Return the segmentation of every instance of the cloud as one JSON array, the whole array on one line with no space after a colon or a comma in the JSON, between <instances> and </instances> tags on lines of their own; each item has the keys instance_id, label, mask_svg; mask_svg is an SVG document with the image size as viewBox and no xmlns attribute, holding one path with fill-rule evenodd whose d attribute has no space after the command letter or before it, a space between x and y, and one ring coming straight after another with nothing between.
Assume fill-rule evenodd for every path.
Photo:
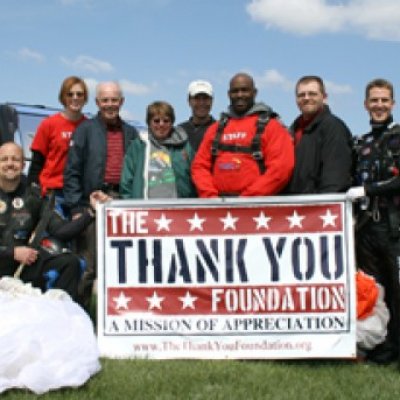
<instances>
[{"instance_id":1,"label":"cloud","mask_svg":"<svg viewBox=\"0 0 400 400\"><path fill-rule=\"evenodd\" d=\"M277 86L285 90L293 90L295 83L287 78L282 74L278 71L274 69L265 70L264 74L258 77L254 77L259 87L266 87Z\"/></svg>"},{"instance_id":2,"label":"cloud","mask_svg":"<svg viewBox=\"0 0 400 400\"><path fill-rule=\"evenodd\" d=\"M98 82L96 79L90 78L85 78L84 80L88 88L89 92L94 94L97 86Z\"/></svg>"},{"instance_id":3,"label":"cloud","mask_svg":"<svg viewBox=\"0 0 400 400\"><path fill-rule=\"evenodd\" d=\"M139 83L135 83L128 80L119 80L118 83L120 84L123 91L124 95L128 94L137 95L145 95L151 92L154 88ZM96 88L99 82L99 81L93 78L83 78L89 90L89 92L95 94Z\"/></svg>"},{"instance_id":4,"label":"cloud","mask_svg":"<svg viewBox=\"0 0 400 400\"><path fill-rule=\"evenodd\" d=\"M267 28L276 27L284 31L306 35L314 34L323 31L335 32L341 29L343 24L343 6L331 6L327 5L325 0L286 0L283 4L281 0L252 0L247 7L248 12L254 20L265 24Z\"/></svg>"},{"instance_id":5,"label":"cloud","mask_svg":"<svg viewBox=\"0 0 400 400\"><path fill-rule=\"evenodd\" d=\"M124 79L119 81L120 84L124 93L126 94L127 93L135 95L143 95L147 94L151 92L151 88L150 87L140 83L131 82L131 81Z\"/></svg>"},{"instance_id":6,"label":"cloud","mask_svg":"<svg viewBox=\"0 0 400 400\"><path fill-rule=\"evenodd\" d=\"M73 60L65 58L66 57L61 57L61 61L66 65L72 67L73 69L87 71L94 73L105 72L110 72L114 70L113 66L108 62L104 61L88 56L80 55Z\"/></svg>"},{"instance_id":7,"label":"cloud","mask_svg":"<svg viewBox=\"0 0 400 400\"><path fill-rule=\"evenodd\" d=\"M368 38L377 39L400 41L400 5L398 0L382 0L378 1L368 0L359 0L351 2L355 4L348 8L352 24L367 35Z\"/></svg>"},{"instance_id":8,"label":"cloud","mask_svg":"<svg viewBox=\"0 0 400 400\"><path fill-rule=\"evenodd\" d=\"M330 94L349 94L353 92L353 90L351 86L347 84L337 84L333 82L325 80L324 81L327 93Z\"/></svg>"},{"instance_id":9,"label":"cloud","mask_svg":"<svg viewBox=\"0 0 400 400\"><path fill-rule=\"evenodd\" d=\"M128 110L124 108L123 107L120 111L120 117L126 121L131 121L136 120L136 119L133 113Z\"/></svg>"},{"instance_id":10,"label":"cloud","mask_svg":"<svg viewBox=\"0 0 400 400\"><path fill-rule=\"evenodd\" d=\"M260 88L263 87L277 87L286 91L290 91L294 92L297 79L293 80L287 77L276 69L269 69L259 76L255 76L256 85ZM326 80L324 80L325 86L327 90L328 94L339 95L348 94L354 92L351 86L347 84L341 84Z\"/></svg>"},{"instance_id":11,"label":"cloud","mask_svg":"<svg viewBox=\"0 0 400 400\"><path fill-rule=\"evenodd\" d=\"M41 63L45 61L45 57L40 53L27 48L21 48L17 53L18 58L24 61L34 61L40 63Z\"/></svg>"},{"instance_id":12,"label":"cloud","mask_svg":"<svg viewBox=\"0 0 400 400\"><path fill-rule=\"evenodd\" d=\"M373 39L400 41L400 5L398 0L349 0L345 2L336 0L285 0L284 4L281 0L251 0L246 9L254 21L263 23L267 29L276 28L286 32L302 35L314 35L319 33L356 32Z\"/></svg>"}]
</instances>

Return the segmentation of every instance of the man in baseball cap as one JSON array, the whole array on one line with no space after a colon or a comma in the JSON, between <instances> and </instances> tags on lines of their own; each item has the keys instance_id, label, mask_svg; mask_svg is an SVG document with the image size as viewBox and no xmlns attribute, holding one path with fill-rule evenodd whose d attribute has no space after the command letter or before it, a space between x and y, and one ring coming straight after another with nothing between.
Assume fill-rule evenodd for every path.
<instances>
[{"instance_id":1,"label":"man in baseball cap","mask_svg":"<svg viewBox=\"0 0 400 400\"><path fill-rule=\"evenodd\" d=\"M206 130L215 120L210 113L213 100L213 88L210 82L203 80L195 80L190 83L188 87L188 103L192 110L192 116L186 121L179 124L187 133L190 143L194 151L197 151Z\"/></svg>"},{"instance_id":2,"label":"man in baseball cap","mask_svg":"<svg viewBox=\"0 0 400 400\"><path fill-rule=\"evenodd\" d=\"M197 81L192 81L189 85L188 89L188 93L190 97L194 97L199 94L205 94L210 97L213 97L213 89L211 84L207 81L199 80L195 80Z\"/></svg>"}]
</instances>

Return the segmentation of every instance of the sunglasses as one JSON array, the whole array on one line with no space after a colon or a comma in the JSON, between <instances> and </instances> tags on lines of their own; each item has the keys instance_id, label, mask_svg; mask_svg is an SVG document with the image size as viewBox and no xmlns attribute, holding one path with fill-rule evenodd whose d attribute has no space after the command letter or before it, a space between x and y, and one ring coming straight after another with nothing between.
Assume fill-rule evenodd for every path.
<instances>
[{"instance_id":1,"label":"sunglasses","mask_svg":"<svg viewBox=\"0 0 400 400\"><path fill-rule=\"evenodd\" d=\"M78 91L80 92L69 92L67 93L67 97L71 98L75 96L76 97L80 98L84 97L84 92Z\"/></svg>"},{"instance_id":2,"label":"sunglasses","mask_svg":"<svg viewBox=\"0 0 400 400\"><path fill-rule=\"evenodd\" d=\"M156 124L160 124L162 122L165 124L171 123L171 119L167 118L154 118L153 120L152 118L152 123Z\"/></svg>"}]
</instances>

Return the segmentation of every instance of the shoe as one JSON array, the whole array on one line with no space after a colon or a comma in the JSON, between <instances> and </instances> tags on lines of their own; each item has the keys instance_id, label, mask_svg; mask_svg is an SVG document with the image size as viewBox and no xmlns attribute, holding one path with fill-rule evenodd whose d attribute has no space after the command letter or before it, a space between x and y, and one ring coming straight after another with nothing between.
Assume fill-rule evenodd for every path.
<instances>
[{"instance_id":1,"label":"shoe","mask_svg":"<svg viewBox=\"0 0 400 400\"><path fill-rule=\"evenodd\" d=\"M398 360L399 357L398 353L398 349L394 345L386 341L376 346L374 349L367 352L366 356L366 360L377 364L386 365Z\"/></svg>"}]
</instances>

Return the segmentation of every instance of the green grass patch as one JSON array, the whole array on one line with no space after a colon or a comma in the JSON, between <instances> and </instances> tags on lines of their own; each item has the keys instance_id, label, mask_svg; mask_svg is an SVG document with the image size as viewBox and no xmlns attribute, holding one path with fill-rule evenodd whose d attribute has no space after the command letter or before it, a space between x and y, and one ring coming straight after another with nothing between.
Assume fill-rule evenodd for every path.
<instances>
[{"instance_id":1,"label":"green grass patch","mask_svg":"<svg viewBox=\"0 0 400 400\"><path fill-rule=\"evenodd\" d=\"M400 397L400 372L397 365L381 366L372 364L329 360L255 361L223 360L119 360L101 359L102 370L82 387L74 389L63 389L37 396L25 390L11 390L1 395L1 400L88 400L204 400L262 400L266 399L283 400L391 400ZM93 321L96 322L97 297L93 294L88 312Z\"/></svg>"},{"instance_id":2,"label":"green grass patch","mask_svg":"<svg viewBox=\"0 0 400 400\"><path fill-rule=\"evenodd\" d=\"M261 399L331 400L352 399L363 400L372 399L377 400L394 399L400 397L400 375L397 365L383 366L368 364L334 361L245 361L225 360L221 361L179 360L168 361L144 360L113 360L103 359L101 372L91 379L85 386L75 389L65 389L37 396L22 390L11 390L2 395L3 400L30 399L53 400L57 399L80 400L84 399L109 400L133 400L137 399L150 400L167 400L184 399L197 400L242 399L246 400Z\"/></svg>"}]
</instances>

